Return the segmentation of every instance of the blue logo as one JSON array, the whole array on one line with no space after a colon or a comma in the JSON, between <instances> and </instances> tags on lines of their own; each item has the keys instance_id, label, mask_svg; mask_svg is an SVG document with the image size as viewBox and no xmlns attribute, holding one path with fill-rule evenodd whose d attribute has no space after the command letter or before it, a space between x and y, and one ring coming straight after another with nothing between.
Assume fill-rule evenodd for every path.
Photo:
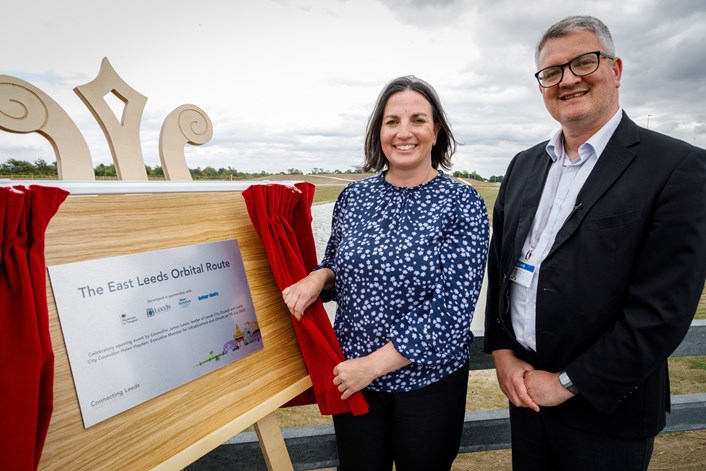
<instances>
[{"instance_id":1,"label":"blue logo","mask_svg":"<svg viewBox=\"0 0 706 471\"><path fill-rule=\"evenodd\" d=\"M208 294L198 295L197 299L200 301L219 296L219 292L217 291L209 293Z\"/></svg>"},{"instance_id":2,"label":"blue logo","mask_svg":"<svg viewBox=\"0 0 706 471\"><path fill-rule=\"evenodd\" d=\"M168 311L172 309L171 305L167 304L165 304L165 305L157 307L148 307L146 310L147 317L152 317L159 313L167 312Z\"/></svg>"}]
</instances>

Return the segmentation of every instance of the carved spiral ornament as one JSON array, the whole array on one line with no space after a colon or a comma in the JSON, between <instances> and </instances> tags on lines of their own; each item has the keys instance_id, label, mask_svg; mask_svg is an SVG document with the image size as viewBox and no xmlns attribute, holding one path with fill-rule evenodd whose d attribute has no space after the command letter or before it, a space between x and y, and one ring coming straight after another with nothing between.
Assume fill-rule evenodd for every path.
<instances>
[{"instance_id":1,"label":"carved spiral ornament","mask_svg":"<svg viewBox=\"0 0 706 471\"><path fill-rule=\"evenodd\" d=\"M42 99L30 89L14 81L10 82L7 77L0 77L0 128L9 132L22 133L34 132L42 129L46 123L48 118L48 110Z\"/></svg>"},{"instance_id":2,"label":"carved spiral ornament","mask_svg":"<svg viewBox=\"0 0 706 471\"><path fill-rule=\"evenodd\" d=\"M184 104L170 112L163 123L160 135L160 159L166 180L192 180L183 149L185 144L201 145L209 141L213 134L212 122L206 113L200 108L191 104Z\"/></svg>"},{"instance_id":3,"label":"carved spiral ornament","mask_svg":"<svg viewBox=\"0 0 706 471\"><path fill-rule=\"evenodd\" d=\"M189 144L197 145L201 145L207 142L211 139L213 133L213 129L211 121L202 109L192 105L192 107L184 109L179 113L178 124L180 132L183 134Z\"/></svg>"}]
</instances>

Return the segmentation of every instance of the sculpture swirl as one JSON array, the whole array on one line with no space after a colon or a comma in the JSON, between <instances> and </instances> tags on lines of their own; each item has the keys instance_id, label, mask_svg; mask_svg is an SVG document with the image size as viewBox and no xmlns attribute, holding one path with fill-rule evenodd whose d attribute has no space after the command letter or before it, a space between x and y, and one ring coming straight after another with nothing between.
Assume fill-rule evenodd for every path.
<instances>
[{"instance_id":1,"label":"sculpture swirl","mask_svg":"<svg viewBox=\"0 0 706 471\"><path fill-rule=\"evenodd\" d=\"M10 77L0 76L0 128L9 132L22 133L27 133L39 131L43 128L47 121L48 117L48 110L41 98L31 90L20 83L16 79L9 81Z\"/></svg>"}]
</instances>

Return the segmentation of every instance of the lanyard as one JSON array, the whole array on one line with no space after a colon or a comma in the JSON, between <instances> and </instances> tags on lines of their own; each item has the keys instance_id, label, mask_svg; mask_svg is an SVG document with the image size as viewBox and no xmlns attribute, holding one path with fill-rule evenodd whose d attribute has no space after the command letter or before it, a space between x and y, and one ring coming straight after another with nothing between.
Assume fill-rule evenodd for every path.
<instances>
[{"instance_id":1,"label":"lanyard","mask_svg":"<svg viewBox=\"0 0 706 471\"><path fill-rule=\"evenodd\" d=\"M554 207L554 200L556 199L558 190L564 173L564 165L566 157L566 153L562 151L562 157L556 161L550 170L547 181L547 185L549 185L549 192L540 199L540 206L542 210L539 224L535 227L533 223L530 233L530 246L525 256L525 261L530 259L548 223L549 218ZM580 169L574 174L573 178L574 182L578 175L590 167L584 163L589 159L585 158L579 163ZM567 194L571 191L573 184L568 184L562 199L565 199ZM541 205L542 201L546 196L549 204ZM566 219L578 208L575 207Z\"/></svg>"},{"instance_id":2,"label":"lanyard","mask_svg":"<svg viewBox=\"0 0 706 471\"><path fill-rule=\"evenodd\" d=\"M551 211L553 204L544 205L540 219L540 223L536 227L533 223L530 234L530 246L525 256L526 261L530 259L533 252L536 247L541 235L546 227ZM563 164L563 155L561 159L556 161L550 172L547 184L551 184L550 193L546 195L549 201L553 202L556 196L561 179L561 168Z\"/></svg>"}]
</instances>

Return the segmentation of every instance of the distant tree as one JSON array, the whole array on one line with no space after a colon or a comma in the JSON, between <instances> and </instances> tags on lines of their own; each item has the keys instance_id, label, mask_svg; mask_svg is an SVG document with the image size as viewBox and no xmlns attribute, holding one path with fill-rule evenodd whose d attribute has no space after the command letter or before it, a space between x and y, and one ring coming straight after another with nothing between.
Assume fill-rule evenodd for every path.
<instances>
[{"instance_id":1,"label":"distant tree","mask_svg":"<svg viewBox=\"0 0 706 471\"><path fill-rule=\"evenodd\" d=\"M468 178L470 178L479 181L484 181L486 180L475 171L474 171L472 172L471 172Z\"/></svg>"},{"instance_id":2,"label":"distant tree","mask_svg":"<svg viewBox=\"0 0 706 471\"><path fill-rule=\"evenodd\" d=\"M153 168L148 165L145 165L145 168L148 178L154 178L159 179L164 177L164 173L162 167L159 165L157 165Z\"/></svg>"},{"instance_id":3,"label":"distant tree","mask_svg":"<svg viewBox=\"0 0 706 471\"><path fill-rule=\"evenodd\" d=\"M218 172L214 167L208 166L204 168L202 172L203 176L212 179L218 176Z\"/></svg>"},{"instance_id":4,"label":"distant tree","mask_svg":"<svg viewBox=\"0 0 706 471\"><path fill-rule=\"evenodd\" d=\"M290 175L303 175L303 173L301 170L294 168L290 168L287 170L287 174Z\"/></svg>"},{"instance_id":5,"label":"distant tree","mask_svg":"<svg viewBox=\"0 0 706 471\"><path fill-rule=\"evenodd\" d=\"M0 165L0 174L9 175L30 175L35 174L36 170L34 165L28 162L15 159L9 159Z\"/></svg>"},{"instance_id":6,"label":"distant tree","mask_svg":"<svg viewBox=\"0 0 706 471\"><path fill-rule=\"evenodd\" d=\"M95 176L100 177L117 177L116 169L114 164L106 165L101 163L94 168L94 172Z\"/></svg>"},{"instance_id":7,"label":"distant tree","mask_svg":"<svg viewBox=\"0 0 706 471\"><path fill-rule=\"evenodd\" d=\"M464 178L473 179L479 181L484 181L486 180L475 171L469 173L468 171L457 171L459 170L452 172L452 176L456 178Z\"/></svg>"},{"instance_id":8,"label":"distant tree","mask_svg":"<svg viewBox=\"0 0 706 471\"><path fill-rule=\"evenodd\" d=\"M218 171L218 176L223 179L232 179L230 180L243 176L247 175L243 173L240 173L235 169L229 166L230 167L224 168L219 168Z\"/></svg>"},{"instance_id":9,"label":"distant tree","mask_svg":"<svg viewBox=\"0 0 706 471\"><path fill-rule=\"evenodd\" d=\"M488 181L492 183L501 183L503 179L503 176L491 176Z\"/></svg>"},{"instance_id":10,"label":"distant tree","mask_svg":"<svg viewBox=\"0 0 706 471\"><path fill-rule=\"evenodd\" d=\"M48 163L44 159L39 159L34 162L35 171L40 175L45 176L54 176L58 175L56 162Z\"/></svg>"}]
</instances>

